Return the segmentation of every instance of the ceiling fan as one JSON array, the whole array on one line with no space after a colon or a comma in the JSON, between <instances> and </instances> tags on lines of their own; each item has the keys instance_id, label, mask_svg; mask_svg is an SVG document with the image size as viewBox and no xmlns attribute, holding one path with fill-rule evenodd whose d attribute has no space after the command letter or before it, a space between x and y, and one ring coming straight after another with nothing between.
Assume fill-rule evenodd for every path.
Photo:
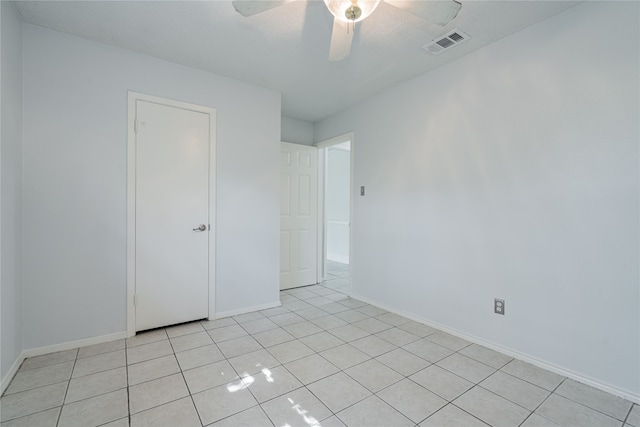
<instances>
[{"instance_id":1,"label":"ceiling fan","mask_svg":"<svg viewBox=\"0 0 640 427\"><path fill-rule=\"evenodd\" d=\"M324 0L325 4L334 17L329 57L329 61L339 61L349 56L355 28L355 24L370 16L382 0ZM431 23L443 26L447 24L456 17L462 6L460 2L453 0L383 0L388 4L415 15ZM233 5L236 11L243 16L248 17L282 5L292 0L233 0Z\"/></svg>"}]
</instances>

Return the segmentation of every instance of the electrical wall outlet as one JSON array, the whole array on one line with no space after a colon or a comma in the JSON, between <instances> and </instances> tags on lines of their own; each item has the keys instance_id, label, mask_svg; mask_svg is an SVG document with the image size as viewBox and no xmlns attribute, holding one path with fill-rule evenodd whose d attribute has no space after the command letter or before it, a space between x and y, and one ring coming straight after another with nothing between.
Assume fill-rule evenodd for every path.
<instances>
[{"instance_id":1,"label":"electrical wall outlet","mask_svg":"<svg viewBox=\"0 0 640 427\"><path fill-rule=\"evenodd\" d=\"M501 299L494 299L494 313L502 315L506 314L505 313L505 301Z\"/></svg>"}]
</instances>

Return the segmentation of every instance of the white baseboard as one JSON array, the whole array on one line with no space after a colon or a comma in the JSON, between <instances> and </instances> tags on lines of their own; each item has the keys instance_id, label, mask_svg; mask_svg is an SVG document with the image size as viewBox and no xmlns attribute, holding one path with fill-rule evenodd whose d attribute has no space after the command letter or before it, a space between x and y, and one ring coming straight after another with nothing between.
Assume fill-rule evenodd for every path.
<instances>
[{"instance_id":1,"label":"white baseboard","mask_svg":"<svg viewBox=\"0 0 640 427\"><path fill-rule=\"evenodd\" d=\"M23 351L26 357L33 357L50 353L68 350L81 347L127 338L129 334L125 331L88 338L57 344L29 349Z\"/></svg>"},{"instance_id":2,"label":"white baseboard","mask_svg":"<svg viewBox=\"0 0 640 427\"><path fill-rule=\"evenodd\" d=\"M0 386L0 394L4 393L23 362L26 358L33 357L56 352L112 341L120 339L124 339L128 337L127 331L124 331L115 333L57 344L23 350L2 380ZM280 300L270 303L234 310L224 312L216 313L214 317L215 319L237 315L255 311L278 307L281 306Z\"/></svg>"},{"instance_id":3,"label":"white baseboard","mask_svg":"<svg viewBox=\"0 0 640 427\"><path fill-rule=\"evenodd\" d=\"M640 404L640 394L605 383L590 377L521 352L481 338L451 328L437 322L422 318L416 316L393 307L377 302L352 292L351 297L369 304L437 329L479 345L483 346L523 361L549 371L614 395L638 404Z\"/></svg>"},{"instance_id":4,"label":"white baseboard","mask_svg":"<svg viewBox=\"0 0 640 427\"><path fill-rule=\"evenodd\" d=\"M11 367L7 373L2 379L0 386L0 395L4 393L7 388L23 362L26 358L25 351L22 351Z\"/></svg>"},{"instance_id":5,"label":"white baseboard","mask_svg":"<svg viewBox=\"0 0 640 427\"><path fill-rule=\"evenodd\" d=\"M124 330L123 332L114 333L100 336L87 338L63 343L23 350L14 363L9 371L2 380L0 394L4 392L8 386L24 360L28 358L61 351L69 350L81 347L127 338L127 334Z\"/></svg>"},{"instance_id":6,"label":"white baseboard","mask_svg":"<svg viewBox=\"0 0 640 427\"><path fill-rule=\"evenodd\" d=\"M281 302L279 300L271 303L264 304L233 310L215 313L214 319L219 319L221 318L234 316L251 312L273 308L281 306Z\"/></svg>"}]
</instances>

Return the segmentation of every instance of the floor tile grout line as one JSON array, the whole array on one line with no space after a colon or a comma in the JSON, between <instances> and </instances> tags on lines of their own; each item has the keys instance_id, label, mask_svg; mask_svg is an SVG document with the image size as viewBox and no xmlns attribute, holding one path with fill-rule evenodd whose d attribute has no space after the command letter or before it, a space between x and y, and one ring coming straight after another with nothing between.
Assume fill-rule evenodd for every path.
<instances>
[{"instance_id":1,"label":"floor tile grout line","mask_svg":"<svg viewBox=\"0 0 640 427\"><path fill-rule=\"evenodd\" d=\"M387 405L391 406L383 399L372 392L364 386L351 377L344 371L340 371L355 381L360 385L366 389L370 394L359 400L341 409L337 412L335 412L332 414L342 421L338 414L339 414L354 406L367 399L373 396L375 396L384 401ZM393 408L400 413L412 422L408 417L398 410L399 409ZM334 411L324 404L332 413ZM316 396L318 400L324 403L320 398ZM311 390L309 391L313 394Z\"/></svg>"},{"instance_id":2,"label":"floor tile grout line","mask_svg":"<svg viewBox=\"0 0 640 427\"><path fill-rule=\"evenodd\" d=\"M536 409L530 409L517 402L514 401L509 398L498 393L494 391L484 387L479 383L476 386L501 398L530 412L530 413L527 417L527 418L541 405L536 406ZM552 393L549 393L545 398L543 401L547 399Z\"/></svg>"},{"instance_id":3,"label":"floor tile grout line","mask_svg":"<svg viewBox=\"0 0 640 427\"><path fill-rule=\"evenodd\" d=\"M446 371L476 385L480 385L479 384L499 371L499 370L488 365L484 365L494 370L493 371L493 372L480 380L476 382L468 378L463 377L447 368L439 365L437 364L439 363L453 355L454 354L452 354L441 359L436 362L433 362L433 364ZM477 363L481 363L483 362L479 362Z\"/></svg>"},{"instance_id":4,"label":"floor tile grout line","mask_svg":"<svg viewBox=\"0 0 640 427\"><path fill-rule=\"evenodd\" d=\"M437 410L430 414L425 418L419 422L415 424L418 425L422 423L442 410L448 406L451 405L456 406L454 405L453 405L452 401L450 401L441 396L440 397L444 399L447 403L439 408ZM434 393L436 392L431 392Z\"/></svg>"},{"instance_id":5,"label":"floor tile grout line","mask_svg":"<svg viewBox=\"0 0 640 427\"><path fill-rule=\"evenodd\" d=\"M392 383L387 385L381 389L377 391L374 391L369 388L347 372L345 371L354 367L375 359L368 359L367 361L361 362L362 363L350 367L341 371L355 381L360 385L369 391L374 395L386 389L399 382L409 378L400 374L402 378Z\"/></svg>"},{"instance_id":6,"label":"floor tile grout line","mask_svg":"<svg viewBox=\"0 0 640 427\"><path fill-rule=\"evenodd\" d=\"M316 352L313 354L287 363L292 363L299 360L316 355L320 357L329 363L333 366L338 369L338 372L335 372L313 381L307 384L302 384L306 386L305 387L309 385L325 379L341 372L343 372L348 375L344 370L337 366L325 357L320 354L321 353ZM288 369L286 370L289 370L295 377L295 374ZM299 381L302 382L302 380L298 378Z\"/></svg>"},{"instance_id":7,"label":"floor tile grout line","mask_svg":"<svg viewBox=\"0 0 640 427\"><path fill-rule=\"evenodd\" d=\"M184 396L182 397L176 398L159 405L153 406L140 411L129 415L129 422L131 418L131 417L136 416L143 413L154 410L166 405L177 402L178 401L186 398L189 396ZM195 405L194 403L194 407L195 409ZM112 421L116 421L118 420L114 420ZM197 413L197 408L196 411Z\"/></svg>"},{"instance_id":8,"label":"floor tile grout line","mask_svg":"<svg viewBox=\"0 0 640 427\"><path fill-rule=\"evenodd\" d=\"M520 377L514 374L504 371L503 369L508 365L514 361L522 361L518 359L514 358L511 361L506 364L501 368L498 369L498 371L511 376L527 383L533 385L546 391L552 393L568 378L566 377L561 377L563 378L561 382L560 382L557 387L556 385L553 390L550 390L532 382L526 379ZM551 371L546 371L549 372Z\"/></svg>"},{"instance_id":9,"label":"floor tile grout line","mask_svg":"<svg viewBox=\"0 0 640 427\"><path fill-rule=\"evenodd\" d=\"M529 413L525 418L519 425L520 425L529 418L534 411L529 410L514 402L513 402L506 398L494 392L483 387L479 383L475 385L469 389L455 399L454 401L458 399L472 390L476 388L479 388L487 392L492 394L497 397L505 400L523 409ZM490 425L492 425L488 421L480 420ZM461 406L456 405L459 409L464 410ZM453 400L451 403L454 404ZM481 418L475 417L479 419ZM469 414L472 415L474 414Z\"/></svg>"},{"instance_id":10,"label":"floor tile grout line","mask_svg":"<svg viewBox=\"0 0 640 427\"><path fill-rule=\"evenodd\" d=\"M131 423L131 413L130 400L131 402L130 395L129 371L128 357L128 353L126 349L126 340L125 342L125 362L126 384L127 407L127 422L130 427Z\"/></svg>"},{"instance_id":11,"label":"floor tile grout line","mask_svg":"<svg viewBox=\"0 0 640 427\"><path fill-rule=\"evenodd\" d=\"M272 426L276 427L277 426L274 420L272 420L268 413L266 411L262 406L262 404L258 403L258 407L269 421L272 425Z\"/></svg>"},{"instance_id":12,"label":"floor tile grout line","mask_svg":"<svg viewBox=\"0 0 640 427\"><path fill-rule=\"evenodd\" d=\"M533 411L531 411L527 417L518 425L519 427L524 425L530 417L531 418L534 414L538 416L540 416L541 415L537 414ZM542 417L542 418L547 419L547 418ZM548 420L552 422L554 421Z\"/></svg>"},{"instance_id":13,"label":"floor tile grout line","mask_svg":"<svg viewBox=\"0 0 640 427\"><path fill-rule=\"evenodd\" d=\"M416 426L423 422L441 409L445 407L451 403L451 402L441 396L438 395L434 392L421 385L416 383L419 386L423 388L429 392L443 399L446 403L439 408L433 413L429 415L415 424ZM384 390L382 390L373 394L379 398L388 405L403 415L407 418L412 422L415 422L403 413L393 405L389 402L385 400L382 396L379 396L376 394ZM392 384L384 389L391 387L398 382ZM407 380L412 381L410 378L406 377Z\"/></svg>"},{"instance_id":14,"label":"floor tile grout line","mask_svg":"<svg viewBox=\"0 0 640 427\"><path fill-rule=\"evenodd\" d=\"M66 361L57 362L41 366L39 366L32 368L23 369L24 364L27 360L32 358L26 358L21 364L17 371L16 370L16 375L21 372L27 372L35 370L59 365L66 363L68 363L75 360L76 359L64 360ZM7 390L11 385L11 384L15 378L15 374L11 381L7 387ZM45 356L49 354L46 354L42 356ZM2 396L6 393L6 389L5 392ZM75 349L70 349L73 350ZM34 356L37 357L39 356Z\"/></svg>"},{"instance_id":15,"label":"floor tile grout line","mask_svg":"<svg viewBox=\"0 0 640 427\"><path fill-rule=\"evenodd\" d=\"M77 360L83 360L92 357L101 356L107 354L114 353L119 351L126 350L126 346L125 348L98 353L93 355L81 357L78 357Z\"/></svg>"},{"instance_id":16,"label":"floor tile grout line","mask_svg":"<svg viewBox=\"0 0 640 427\"><path fill-rule=\"evenodd\" d=\"M184 372L178 362L175 350L172 343L169 337L169 343L171 347L173 352L172 354L178 366L179 372L184 382L189 397L192 403L197 415L202 427L204 425L199 412L196 405L192 394L187 381L184 375ZM179 398L172 401L164 403L155 407L158 407L183 399L184 397ZM129 416L129 424L131 424L131 413ZM137 413L141 413L145 411L141 411ZM129 386L128 388L128 394L129 392ZM149 410L154 408L148 408Z\"/></svg>"},{"instance_id":17,"label":"floor tile grout line","mask_svg":"<svg viewBox=\"0 0 640 427\"><path fill-rule=\"evenodd\" d=\"M352 406L369 397L370 395L352 404L347 406L347 407L341 409L337 412L333 412L335 411L333 409L328 407L322 399L314 393L313 392L308 386L305 386L310 393L328 409L332 414L330 417L325 418L325 420L331 417L332 416L339 418L337 414ZM342 421L341 418L340 421Z\"/></svg>"},{"instance_id":18,"label":"floor tile grout line","mask_svg":"<svg viewBox=\"0 0 640 427\"><path fill-rule=\"evenodd\" d=\"M531 415L535 413L537 415L543 418L547 419L549 419L537 413L538 409L549 399L562 384L566 379L565 377L543 400L540 404L536 406L536 407L529 415L520 425L522 425L527 419L531 417ZM549 421L551 421L555 423L555 421L551 420Z\"/></svg>"},{"instance_id":19,"label":"floor tile grout line","mask_svg":"<svg viewBox=\"0 0 640 427\"><path fill-rule=\"evenodd\" d=\"M256 399L256 404L244 409L226 416L206 425L209 426L218 423L221 421L226 420L243 412L251 409L258 408L262 411L272 425L273 426L275 427L275 425L269 417L265 412L260 403L258 403ZM204 423L201 424L204 426Z\"/></svg>"},{"instance_id":20,"label":"floor tile grout line","mask_svg":"<svg viewBox=\"0 0 640 427\"><path fill-rule=\"evenodd\" d=\"M628 418L629 418L631 413L633 410L634 406L633 401L630 407L624 420L623 421L623 425L624 427L627 423Z\"/></svg>"},{"instance_id":21,"label":"floor tile grout line","mask_svg":"<svg viewBox=\"0 0 640 427\"><path fill-rule=\"evenodd\" d=\"M128 388L128 386L127 386L116 389L104 392L101 392L97 394L82 398L82 399L77 400L70 402L64 402L62 406L64 406L74 404L85 401L90 399L119 391ZM120 367L114 368L110 370L98 372L101 373L108 372L112 370L116 370L121 369L126 367L122 366ZM75 379L80 378L84 378L84 376L82 377L78 377ZM58 384L62 383L61 381L60 383L56 383ZM68 391L67 389L67 393L68 395Z\"/></svg>"},{"instance_id":22,"label":"floor tile grout line","mask_svg":"<svg viewBox=\"0 0 640 427\"><path fill-rule=\"evenodd\" d=\"M176 372L136 384L129 386L128 367L131 366L127 364L127 405L129 409L129 425L131 425L131 417L134 415L140 414L180 400L185 398L188 396L183 396L143 410L138 412L135 414L131 414L131 410L130 387L133 387L153 381L172 376L177 374ZM200 416L192 394L186 379L184 376L184 372L178 361L175 350L167 333L167 338L172 351L171 355L174 357L178 366L179 372L185 385L187 392L192 403L202 427L204 424ZM138 363L142 363L147 361L169 356L168 354L153 359L149 359ZM196 321L200 323L200 320ZM178 336L184 336L183 334Z\"/></svg>"},{"instance_id":23,"label":"floor tile grout line","mask_svg":"<svg viewBox=\"0 0 640 427\"><path fill-rule=\"evenodd\" d=\"M624 420L621 420L612 415L606 413L596 408L591 407L586 404L556 392L566 381L573 381L579 384L589 387L591 387L587 385L571 379L567 377L564 377L563 381L556 387L552 393L558 396L566 399L583 406L593 410L602 414L618 421L622 421L624 426L630 413L633 408L634 402L610 394L597 389L596 390L603 393L608 394L613 397L629 402L631 405L627 415Z\"/></svg>"},{"instance_id":24,"label":"floor tile grout line","mask_svg":"<svg viewBox=\"0 0 640 427\"><path fill-rule=\"evenodd\" d=\"M73 377L73 373L75 369L78 357L79 349L77 349L76 352L76 356L74 360L74 362L65 391L64 396L62 400L62 404L60 408L60 411L57 418L56 425L57 426L59 425L62 418L62 414L64 407L66 403L66 399Z\"/></svg>"},{"instance_id":25,"label":"floor tile grout line","mask_svg":"<svg viewBox=\"0 0 640 427\"><path fill-rule=\"evenodd\" d=\"M563 381L551 392L545 401L552 395L555 395L559 397L563 398L579 405L586 408L599 413L616 421L622 422L623 427L626 422L626 417L624 422L612 415L606 413L596 408L594 408L571 398L563 395L556 392L565 381L570 380L568 377L564 377ZM633 402L626 400L631 403L631 406L629 412L633 409ZM616 396L610 395L616 397ZM625 400L625 399L619 398Z\"/></svg>"},{"instance_id":26,"label":"floor tile grout line","mask_svg":"<svg viewBox=\"0 0 640 427\"><path fill-rule=\"evenodd\" d=\"M40 410L14 419L22 418L28 416L47 411L58 407L62 409L65 406L88 400L89 399L101 396L127 388L128 386L114 390L103 392L93 395L71 402L66 402L66 398L68 394L72 380L84 378L88 376L100 374L107 372L124 368L126 369L126 365L117 367L73 378L72 376L67 380L63 380L53 383L44 385L30 389L8 395L6 396L11 396L15 394L26 392L34 391L38 389L55 385L67 382L67 386L65 389L65 394L61 405L51 408ZM72 362L70 360L64 363ZM59 413L58 418L60 417L61 413ZM164 376L160 378L166 377Z\"/></svg>"},{"instance_id":27,"label":"floor tile grout line","mask_svg":"<svg viewBox=\"0 0 640 427\"><path fill-rule=\"evenodd\" d=\"M476 419L477 419L483 423L488 425L492 427L488 422L486 422L473 414L467 411L461 407L457 405L453 402L453 401L449 403L458 409L464 412L470 416Z\"/></svg>"},{"instance_id":28,"label":"floor tile grout line","mask_svg":"<svg viewBox=\"0 0 640 427\"><path fill-rule=\"evenodd\" d=\"M150 358L134 362L127 365L128 366L138 365L139 364L149 362L153 360L156 360L165 357L169 356L172 354L176 354L174 353L169 353L167 354L162 354L151 357ZM197 348L201 348L199 347L196 347L193 349ZM184 350L187 351L189 350Z\"/></svg>"},{"instance_id":29,"label":"floor tile grout line","mask_svg":"<svg viewBox=\"0 0 640 427\"><path fill-rule=\"evenodd\" d=\"M282 364L277 367L281 367L287 371L294 379L300 383L300 386L296 387L295 388L285 392L272 397L271 398L264 401L265 402L260 402L257 397L255 397L259 404L262 405L262 404L267 402L278 398L286 394L297 390L306 386L290 371L283 365L285 364ZM250 385L246 388L250 390ZM272 368L275 369L277 368Z\"/></svg>"},{"instance_id":30,"label":"floor tile grout line","mask_svg":"<svg viewBox=\"0 0 640 427\"><path fill-rule=\"evenodd\" d=\"M257 403L258 404L256 405L261 407L259 408L265 412L261 405L271 400L276 399L285 394L296 390L302 387L304 387L304 384L298 380L301 384L301 387L298 387L292 390L290 390L286 392L267 400L266 401L261 403L258 399L258 397L251 390L250 385L245 387L250 393L254 399ZM238 378L242 381L243 377L241 375L238 371L231 363L228 358L224 358L227 362L236 373ZM278 367L282 367L291 375L296 379L298 378L285 367L284 368L284 364L280 363L278 366L268 369L274 369ZM268 414L264 413L270 421L275 427L275 425L268 415ZM237 414L243 411L239 411L239 412L229 415L229 417ZM264 348L261 349L266 351L270 354L267 349L263 347ZM224 384L222 384L222 385L214 387L213 388L224 386ZM241 356L243 355L239 355L237 356L233 356L236 357ZM221 420L218 420L213 423L220 421ZM245 353L243 354L247 354L249 353ZM280 362L277 358L278 362ZM251 374L247 375L251 376ZM205 389L203 392L206 391ZM258 351L260 350L255 350ZM249 409L251 408L246 408Z\"/></svg>"},{"instance_id":31,"label":"floor tile grout line","mask_svg":"<svg viewBox=\"0 0 640 427\"><path fill-rule=\"evenodd\" d=\"M5 420L1 422L0 421L0 425L17 420L30 416L42 413L53 409L62 408L62 404L61 406L54 406L54 407L41 410L25 415L22 415L18 417ZM60 414L61 413L58 413L58 419Z\"/></svg>"},{"instance_id":32,"label":"floor tile grout line","mask_svg":"<svg viewBox=\"0 0 640 427\"><path fill-rule=\"evenodd\" d=\"M526 383L529 385L533 386L549 394L549 395L553 393L554 391L547 389L536 384L519 377L518 376L504 371L503 372L501 368L497 370L491 375L493 375L498 372L516 379ZM563 380L556 388L561 384L561 383L565 381Z\"/></svg>"},{"instance_id":33,"label":"floor tile grout line","mask_svg":"<svg viewBox=\"0 0 640 427\"><path fill-rule=\"evenodd\" d=\"M482 361L475 358L471 356L461 353L460 352L472 346L472 345L476 345L478 344L473 344L471 345L466 347L455 353L460 353L461 355L469 358L483 364L493 368L499 371L513 360L515 359L511 358L510 359L510 360L503 364L499 367L494 366ZM485 348L487 347L482 347Z\"/></svg>"},{"instance_id":34,"label":"floor tile grout line","mask_svg":"<svg viewBox=\"0 0 640 427\"><path fill-rule=\"evenodd\" d=\"M65 381L68 381L72 378L65 379L63 377L51 383L34 386L28 386L29 388L11 392L9 392L15 381L19 374L24 373L28 373L34 371L38 369L46 369L54 367L65 364L69 364L73 362L75 367L75 360L68 360L61 363L49 365L23 371L17 371L13 378L11 380L9 385L2 396L11 396L20 393L35 390L39 388L61 383ZM71 371L73 371L73 367L72 365Z\"/></svg>"},{"instance_id":35,"label":"floor tile grout line","mask_svg":"<svg viewBox=\"0 0 640 427\"><path fill-rule=\"evenodd\" d=\"M32 392L41 388L55 385L70 381L72 379L70 378L68 379L61 379L56 381L52 383L41 385L31 388L3 395L2 398L7 397L14 396L21 393Z\"/></svg>"}]
</instances>

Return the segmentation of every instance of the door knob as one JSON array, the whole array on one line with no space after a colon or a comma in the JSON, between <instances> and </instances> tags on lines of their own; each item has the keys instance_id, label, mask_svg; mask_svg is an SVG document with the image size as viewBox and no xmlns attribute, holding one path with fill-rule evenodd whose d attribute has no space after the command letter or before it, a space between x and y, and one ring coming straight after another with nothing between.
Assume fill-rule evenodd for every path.
<instances>
[{"instance_id":1,"label":"door knob","mask_svg":"<svg viewBox=\"0 0 640 427\"><path fill-rule=\"evenodd\" d=\"M196 231L205 231L207 227L206 226L205 224L201 224L199 227L195 228L193 228L194 233Z\"/></svg>"}]
</instances>

